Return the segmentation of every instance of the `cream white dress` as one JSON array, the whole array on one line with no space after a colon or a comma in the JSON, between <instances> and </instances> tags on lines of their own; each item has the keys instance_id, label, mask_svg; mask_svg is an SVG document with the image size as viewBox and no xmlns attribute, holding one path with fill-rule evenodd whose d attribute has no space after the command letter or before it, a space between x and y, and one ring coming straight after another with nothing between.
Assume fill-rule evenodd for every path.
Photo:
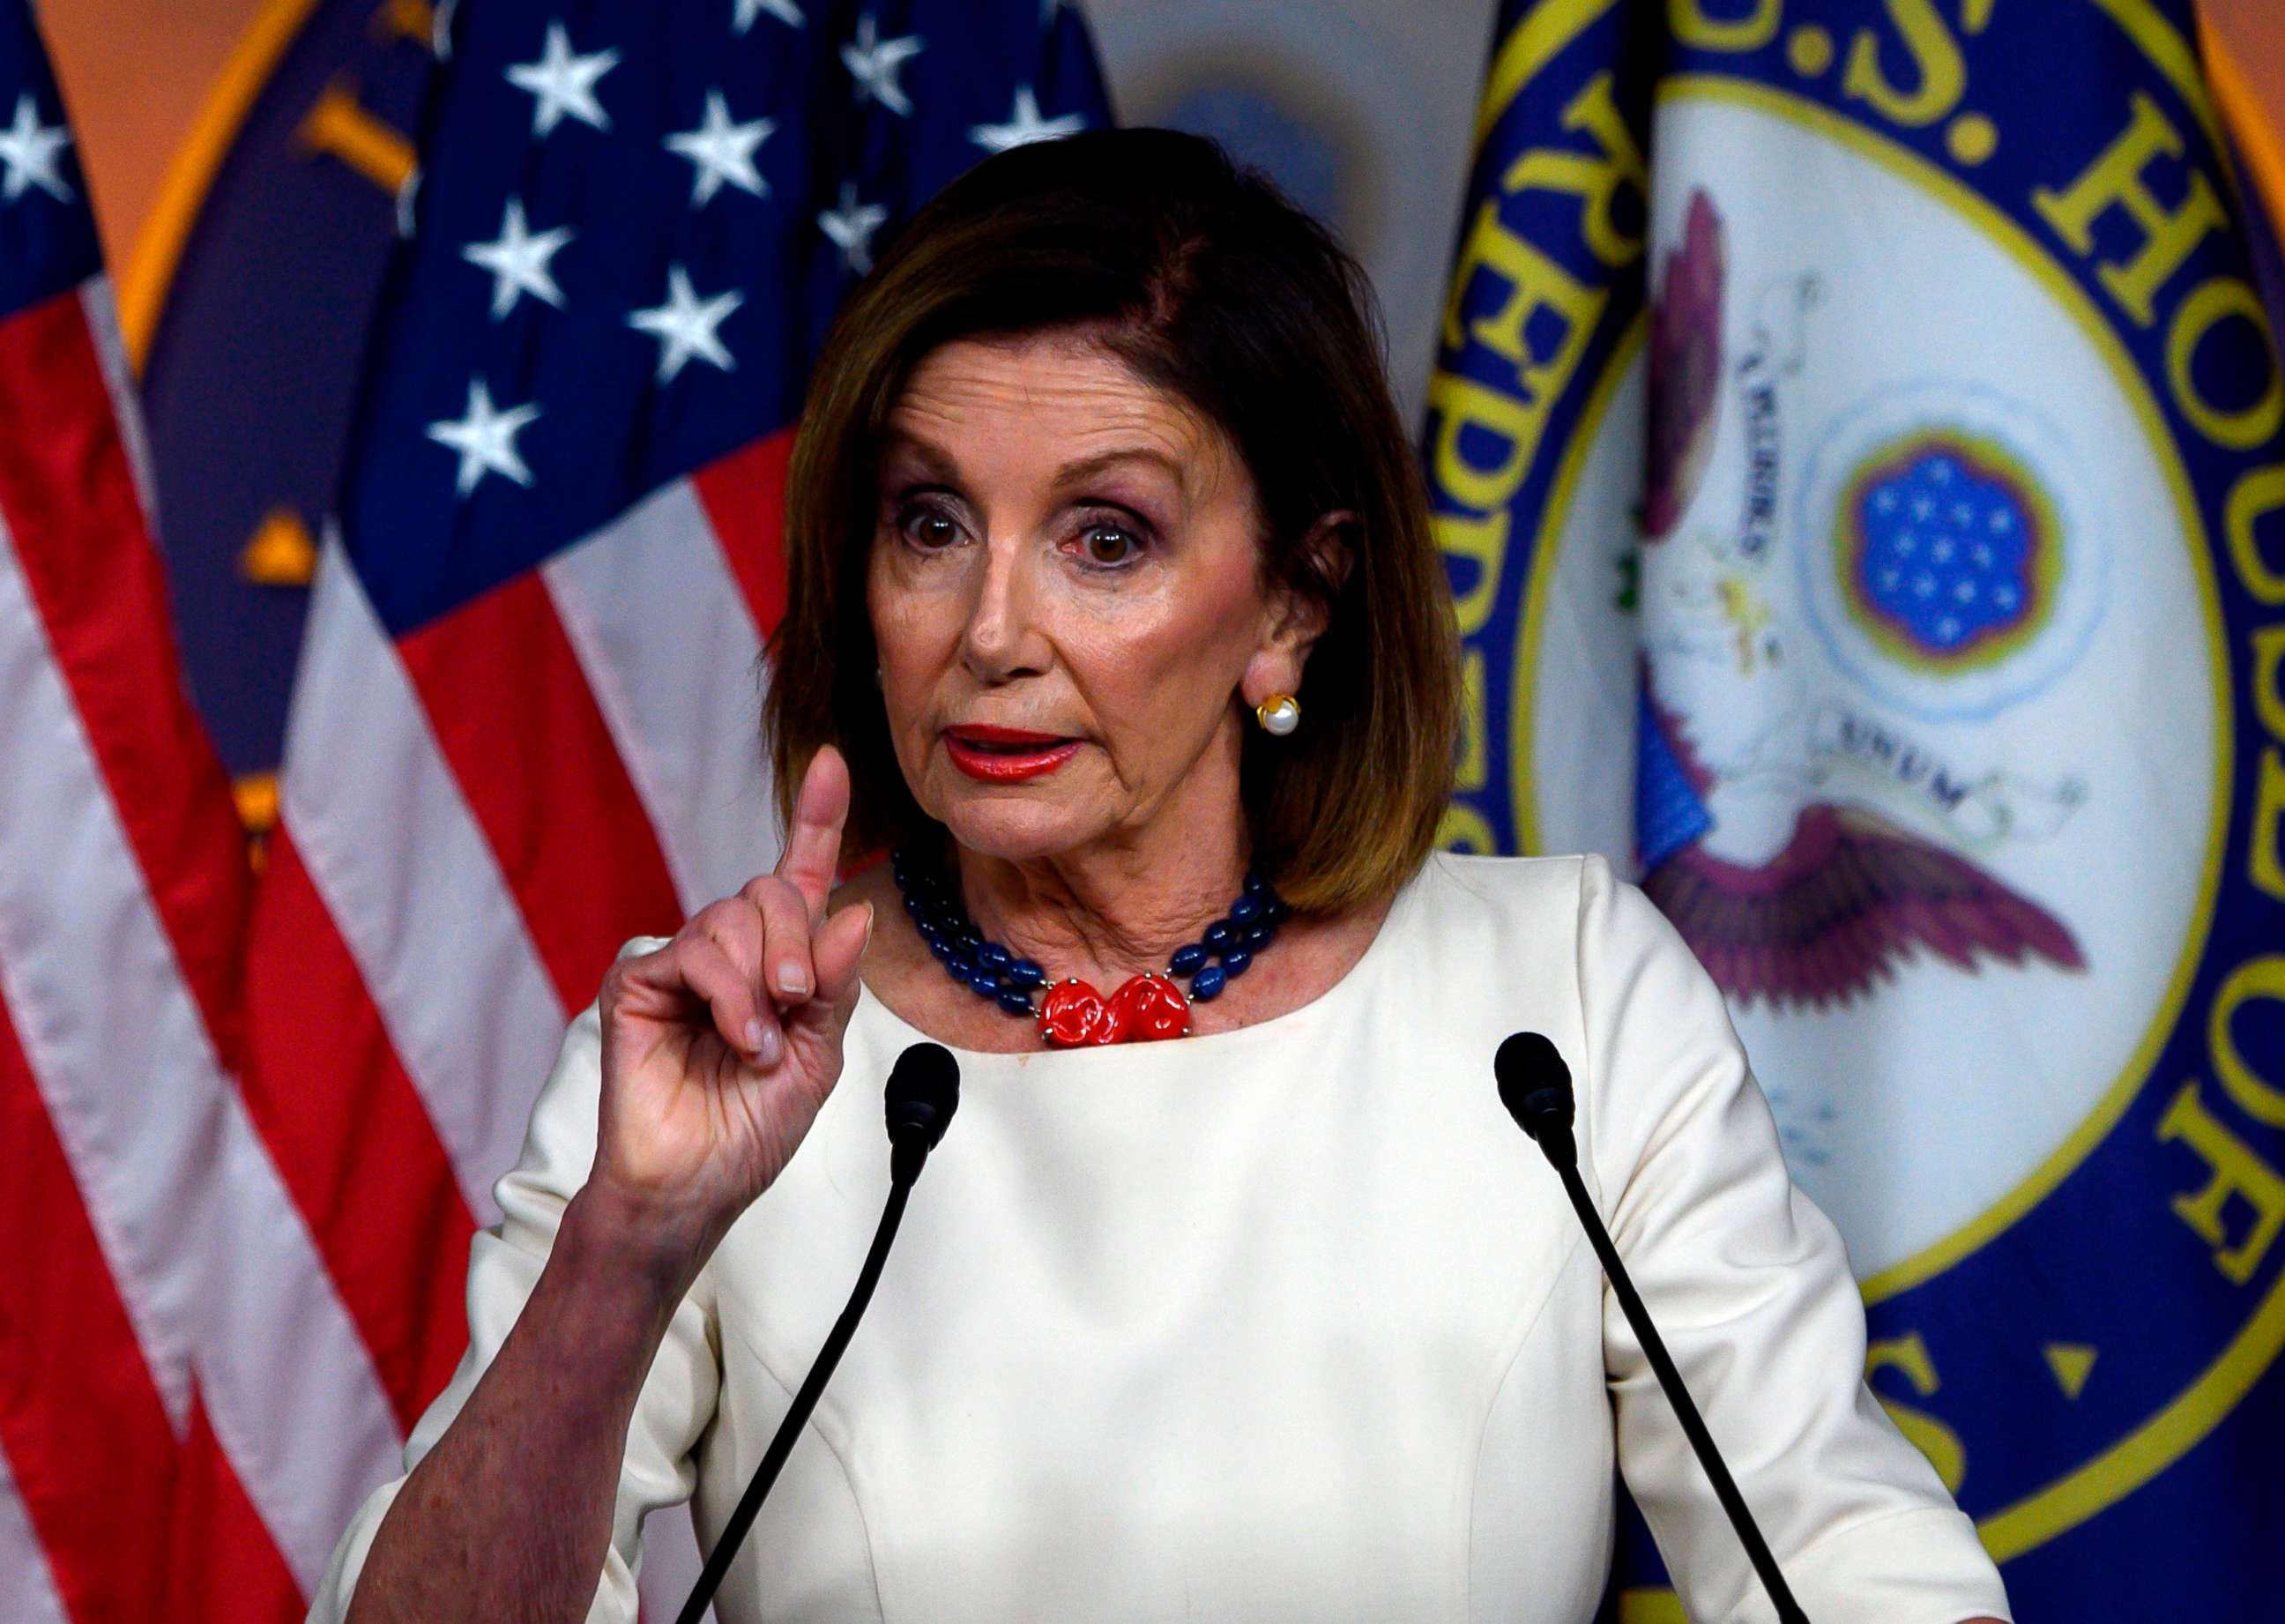
<instances>
[{"instance_id":1,"label":"cream white dress","mask_svg":"<svg viewBox=\"0 0 2285 1624\"><path fill-rule=\"evenodd\" d=\"M1402 890L1363 959L1317 1001L1246 1029L1158 1044L1021 1055L961 1052L962 1105L920 1182L874 1302L721 1592L723 1624L1019 1623L1569 1624L1590 1619L1606 1579L1617 1474L1642 1505L1695 1620L1773 1618L1551 1171L1497 1100L1490 1056L1510 1032L1545 1032L1573 1067L1584 1177L1802 1604L1817 1624L1948 1624L2007 1607L1971 1526L1864 1387L1865 1321L1837 1232L1789 1182L1771 1121L1716 989L1655 908L1598 860L1436 858ZM687 1498L710 1545L849 1293L888 1190L881 1079L916 1032L868 994L852 1020L844 1078L785 1173L736 1224L673 1319L632 1423L611 1549L591 1619L632 1620L642 1516ZM574 1024L535 1112L522 1162L498 1187L504 1224L475 1238L468 1293L473 1347L410 1441L408 1470L449 1424L525 1301L594 1149L600 1032L592 1008ZM395 1484L378 1491L345 1535L310 1618L337 1620Z\"/></svg>"}]
</instances>

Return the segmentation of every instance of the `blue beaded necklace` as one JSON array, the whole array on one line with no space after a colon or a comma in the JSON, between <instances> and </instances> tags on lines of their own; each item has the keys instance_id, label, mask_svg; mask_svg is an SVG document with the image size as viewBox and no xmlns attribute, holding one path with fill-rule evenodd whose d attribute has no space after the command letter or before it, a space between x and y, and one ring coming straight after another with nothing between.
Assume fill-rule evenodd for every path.
<instances>
[{"instance_id":1,"label":"blue beaded necklace","mask_svg":"<svg viewBox=\"0 0 2285 1624\"><path fill-rule=\"evenodd\" d=\"M1034 1018L1049 1044L1066 1047L1179 1036L1189 1030L1188 1003L1213 1000L1269 945L1291 911L1271 885L1255 872L1245 875L1243 892L1198 939L1173 952L1166 972L1135 977L1108 999L1075 977L1051 985L1043 966L983 937L946 879L902 850L891 853L891 873L915 928L949 975L980 997L992 999L1010 1015ZM1176 977L1189 980L1188 999L1173 983Z\"/></svg>"}]
</instances>

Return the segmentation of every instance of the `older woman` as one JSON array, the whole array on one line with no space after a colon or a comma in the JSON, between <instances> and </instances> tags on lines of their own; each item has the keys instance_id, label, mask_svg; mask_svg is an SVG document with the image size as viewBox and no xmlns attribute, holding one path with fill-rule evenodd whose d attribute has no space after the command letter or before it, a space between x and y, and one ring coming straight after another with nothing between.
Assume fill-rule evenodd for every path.
<instances>
[{"instance_id":1,"label":"older woman","mask_svg":"<svg viewBox=\"0 0 2285 1624\"><path fill-rule=\"evenodd\" d=\"M1609 1562L1615 1466L1646 1513L1693 1618L1764 1619L1769 1609L1551 1175L1501 1110L1489 1056L1514 1029L1549 1033L1577 1072L1585 1175L1798 1595L1823 1623L1951 1624L2006 1606L1971 1527L1863 1387L1863 1317L1835 1232L1794 1189L1717 993L1647 902L1596 859L1466 860L1429 854L1456 739L1457 654L1417 473L1381 375L1361 275L1317 226L1202 141L1136 130L1022 149L986 161L923 211L846 308L825 350L790 480L790 608L773 642L770 726L790 826L780 869L622 958L569 1037L470 1269L471 1353L412 1441L409 1477L379 1492L344 1541L313 1618L632 1620L641 1517L688 1498L709 1539L743 1487L855 1277L888 1184L876 1082L923 1034L961 1050L965 1100L865 1322L718 1599L725 1620L1576 1620L1593 1613ZM832 889L845 863L885 847L898 854Z\"/></svg>"}]
</instances>

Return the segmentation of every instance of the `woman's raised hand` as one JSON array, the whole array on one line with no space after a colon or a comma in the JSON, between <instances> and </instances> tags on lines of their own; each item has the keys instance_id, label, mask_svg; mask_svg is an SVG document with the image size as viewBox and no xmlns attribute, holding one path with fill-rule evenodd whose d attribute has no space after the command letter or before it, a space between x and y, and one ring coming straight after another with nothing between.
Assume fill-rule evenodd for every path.
<instances>
[{"instance_id":1,"label":"woman's raised hand","mask_svg":"<svg viewBox=\"0 0 2285 1624\"><path fill-rule=\"evenodd\" d=\"M602 1078L598 1150L589 1187L620 1201L656 1243L688 1255L694 1267L738 1214L777 1177L806 1133L842 1070L842 1037L857 998L859 961L874 927L869 903L826 916L851 796L846 763L828 746L815 755L803 778L784 852L775 870L697 913L665 947L615 963L601 985Z\"/></svg>"}]
</instances>

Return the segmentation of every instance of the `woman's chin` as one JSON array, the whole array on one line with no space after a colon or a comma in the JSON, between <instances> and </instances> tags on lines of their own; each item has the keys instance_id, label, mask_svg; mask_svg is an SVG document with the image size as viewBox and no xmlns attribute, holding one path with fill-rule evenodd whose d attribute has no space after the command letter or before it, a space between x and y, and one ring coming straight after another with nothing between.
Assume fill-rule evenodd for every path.
<instances>
[{"instance_id":1,"label":"woman's chin","mask_svg":"<svg viewBox=\"0 0 2285 1624\"><path fill-rule=\"evenodd\" d=\"M1092 814L1056 796L977 789L956 794L938 816L960 846L978 855L1017 862L1050 858L1070 851L1100 833L1105 822L1098 812Z\"/></svg>"}]
</instances>

